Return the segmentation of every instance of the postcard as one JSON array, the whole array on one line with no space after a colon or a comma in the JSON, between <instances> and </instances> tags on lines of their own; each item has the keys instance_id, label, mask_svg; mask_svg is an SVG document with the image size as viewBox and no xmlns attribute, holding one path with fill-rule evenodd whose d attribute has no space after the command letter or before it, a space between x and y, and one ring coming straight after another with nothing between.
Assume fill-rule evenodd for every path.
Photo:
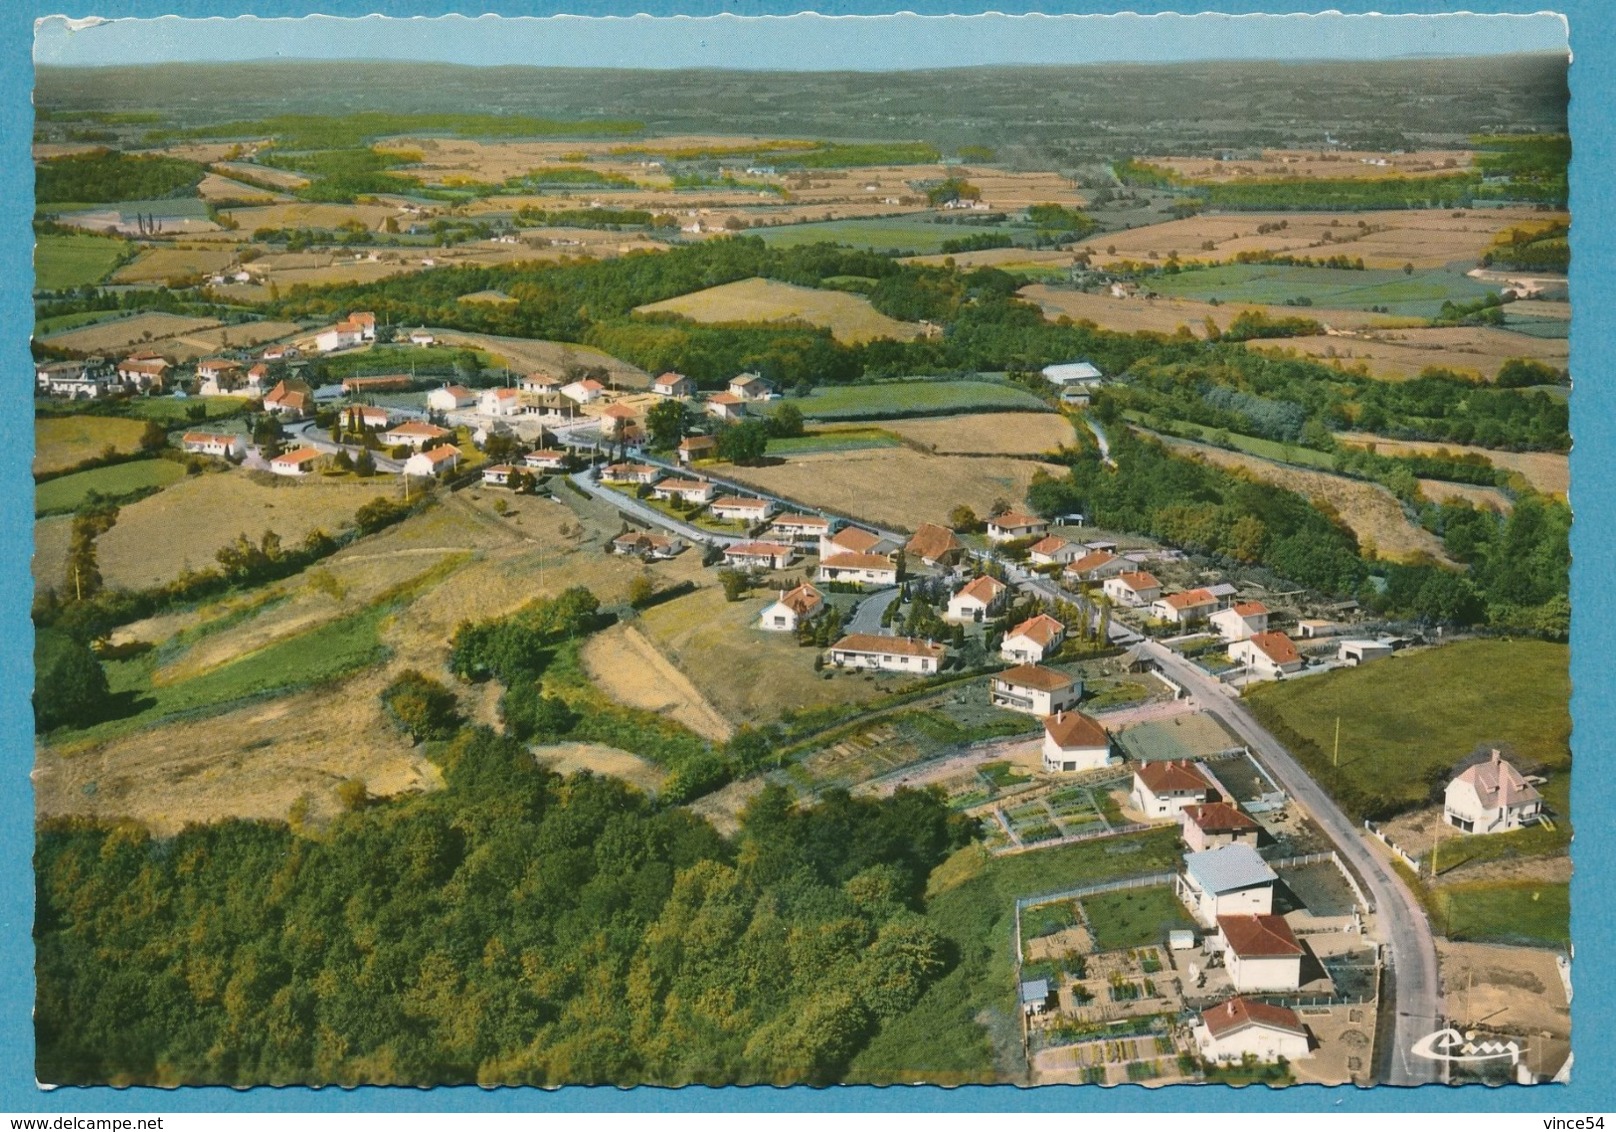
<instances>
[{"instance_id":1,"label":"postcard","mask_svg":"<svg viewBox=\"0 0 1616 1132\"><path fill-rule=\"evenodd\" d=\"M1572 1079L1571 402L1569 26L1559 15L45 19L34 28L34 1077L48 1086L1070 1085L1073 1104L1140 1084L1191 1105L1212 1086L1540 1086Z\"/></svg>"}]
</instances>

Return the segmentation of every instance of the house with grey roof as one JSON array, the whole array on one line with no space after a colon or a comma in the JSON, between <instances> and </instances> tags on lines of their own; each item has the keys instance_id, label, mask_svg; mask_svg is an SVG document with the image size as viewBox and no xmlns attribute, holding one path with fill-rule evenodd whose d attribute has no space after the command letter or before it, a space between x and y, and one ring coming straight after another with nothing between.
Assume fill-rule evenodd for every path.
<instances>
[{"instance_id":1,"label":"house with grey roof","mask_svg":"<svg viewBox=\"0 0 1616 1132\"><path fill-rule=\"evenodd\" d=\"M1184 856L1184 869L1177 886L1179 897L1202 924L1211 927L1217 924L1219 916L1242 914L1270 915L1273 909L1273 892L1278 876L1249 844L1233 843L1212 849L1188 853Z\"/></svg>"}]
</instances>

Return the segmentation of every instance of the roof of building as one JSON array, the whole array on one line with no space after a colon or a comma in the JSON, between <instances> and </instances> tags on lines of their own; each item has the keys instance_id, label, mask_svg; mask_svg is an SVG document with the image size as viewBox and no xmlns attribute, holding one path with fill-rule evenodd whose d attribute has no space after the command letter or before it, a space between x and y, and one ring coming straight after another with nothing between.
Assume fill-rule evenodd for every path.
<instances>
[{"instance_id":1,"label":"roof of building","mask_svg":"<svg viewBox=\"0 0 1616 1132\"><path fill-rule=\"evenodd\" d=\"M484 467L482 471L483 476L486 478L492 475L503 475L508 476L517 470L511 465L507 464L497 464Z\"/></svg>"},{"instance_id":2,"label":"roof of building","mask_svg":"<svg viewBox=\"0 0 1616 1132\"><path fill-rule=\"evenodd\" d=\"M451 444L446 444L440 446L423 450L411 459L418 459L424 457L429 463L435 465L456 459L461 455L460 449Z\"/></svg>"},{"instance_id":3,"label":"roof of building","mask_svg":"<svg viewBox=\"0 0 1616 1132\"><path fill-rule=\"evenodd\" d=\"M621 404L613 404L603 410L603 415L612 418L622 420L631 420L636 418L638 414L633 409Z\"/></svg>"},{"instance_id":4,"label":"roof of building","mask_svg":"<svg viewBox=\"0 0 1616 1132\"><path fill-rule=\"evenodd\" d=\"M970 598L985 604L993 603L1007 588L1005 584L988 575L981 575L961 587L953 597L957 598Z\"/></svg>"},{"instance_id":5,"label":"roof of building","mask_svg":"<svg viewBox=\"0 0 1616 1132\"><path fill-rule=\"evenodd\" d=\"M704 435L688 436L680 440L679 449L683 451L691 451L715 446L717 442L716 437Z\"/></svg>"},{"instance_id":6,"label":"roof of building","mask_svg":"<svg viewBox=\"0 0 1616 1132\"><path fill-rule=\"evenodd\" d=\"M846 552L822 558L820 564L821 568L877 570L896 570L896 565L891 558L876 554Z\"/></svg>"},{"instance_id":7,"label":"roof of building","mask_svg":"<svg viewBox=\"0 0 1616 1132\"><path fill-rule=\"evenodd\" d=\"M1060 552L1063 548L1073 545L1072 541L1060 536L1050 535L1029 547L1029 553L1033 554L1052 555Z\"/></svg>"},{"instance_id":8,"label":"roof of building","mask_svg":"<svg viewBox=\"0 0 1616 1132\"><path fill-rule=\"evenodd\" d=\"M1168 760L1141 763L1135 770L1135 776L1155 795L1169 792L1210 791L1210 783L1192 763L1186 760Z\"/></svg>"},{"instance_id":9,"label":"roof of building","mask_svg":"<svg viewBox=\"0 0 1616 1132\"><path fill-rule=\"evenodd\" d=\"M1006 684L1051 692L1063 690L1072 686L1074 682L1072 678L1055 670L1032 664L1022 664L996 674L995 680Z\"/></svg>"},{"instance_id":10,"label":"roof of building","mask_svg":"<svg viewBox=\"0 0 1616 1132\"><path fill-rule=\"evenodd\" d=\"M1132 590L1159 589L1160 583L1153 574L1143 571L1131 571L1119 574L1115 580Z\"/></svg>"},{"instance_id":11,"label":"roof of building","mask_svg":"<svg viewBox=\"0 0 1616 1132\"><path fill-rule=\"evenodd\" d=\"M655 466L625 462L608 465L603 471L609 475L635 475L649 473L655 474L659 471ZM691 482L689 481L670 481L674 482Z\"/></svg>"},{"instance_id":12,"label":"roof of building","mask_svg":"<svg viewBox=\"0 0 1616 1132\"><path fill-rule=\"evenodd\" d=\"M1099 722L1084 713L1077 711L1064 711L1044 718L1045 734L1063 749L1090 748L1109 748L1109 734Z\"/></svg>"},{"instance_id":13,"label":"roof of building","mask_svg":"<svg viewBox=\"0 0 1616 1132\"><path fill-rule=\"evenodd\" d=\"M906 552L922 559L934 561L948 554L961 549L963 545L951 529L934 523L921 523L905 546Z\"/></svg>"},{"instance_id":14,"label":"roof of building","mask_svg":"<svg viewBox=\"0 0 1616 1132\"><path fill-rule=\"evenodd\" d=\"M1467 783L1474 788L1483 807L1490 809L1540 800L1541 795L1511 764L1503 759L1500 751L1493 749L1487 761L1472 766L1459 774L1453 781Z\"/></svg>"},{"instance_id":15,"label":"roof of building","mask_svg":"<svg viewBox=\"0 0 1616 1132\"><path fill-rule=\"evenodd\" d=\"M396 435L408 437L419 437L425 439L434 439L451 434L448 430L427 422L417 421L409 421L396 426L389 430L387 435Z\"/></svg>"},{"instance_id":16,"label":"roof of building","mask_svg":"<svg viewBox=\"0 0 1616 1132\"><path fill-rule=\"evenodd\" d=\"M1219 894L1275 883L1278 877L1249 844L1233 843L1212 849L1185 854L1185 871L1203 891Z\"/></svg>"},{"instance_id":17,"label":"roof of building","mask_svg":"<svg viewBox=\"0 0 1616 1132\"><path fill-rule=\"evenodd\" d=\"M708 399L709 403L729 406L743 403L743 399L737 395L726 392L712 394Z\"/></svg>"},{"instance_id":18,"label":"roof of building","mask_svg":"<svg viewBox=\"0 0 1616 1132\"><path fill-rule=\"evenodd\" d=\"M270 463L292 465L305 463L320 457L321 453L317 449L311 448L300 448L283 454L272 459Z\"/></svg>"},{"instance_id":19,"label":"roof of building","mask_svg":"<svg viewBox=\"0 0 1616 1132\"><path fill-rule=\"evenodd\" d=\"M789 557L793 552L793 548L779 543L757 541L730 545L724 552L726 557Z\"/></svg>"},{"instance_id":20,"label":"roof of building","mask_svg":"<svg viewBox=\"0 0 1616 1132\"><path fill-rule=\"evenodd\" d=\"M1202 1021L1211 1035L1217 1037L1252 1026L1261 1026L1305 1037L1306 1031L1297 1014L1289 1008L1238 996L1203 1012Z\"/></svg>"},{"instance_id":21,"label":"roof of building","mask_svg":"<svg viewBox=\"0 0 1616 1132\"><path fill-rule=\"evenodd\" d=\"M301 408L305 408L312 402L312 394L308 387L300 382L290 382L282 380L263 398L265 406L273 404Z\"/></svg>"},{"instance_id":22,"label":"roof of building","mask_svg":"<svg viewBox=\"0 0 1616 1132\"><path fill-rule=\"evenodd\" d=\"M536 371L527 375L523 380L530 385L539 385L560 387L564 384L560 379L542 371Z\"/></svg>"},{"instance_id":23,"label":"roof of building","mask_svg":"<svg viewBox=\"0 0 1616 1132\"><path fill-rule=\"evenodd\" d=\"M855 633L844 636L831 647L836 651L915 656L941 658L946 651L943 645L910 637L885 636Z\"/></svg>"},{"instance_id":24,"label":"roof of building","mask_svg":"<svg viewBox=\"0 0 1616 1132\"><path fill-rule=\"evenodd\" d=\"M1024 621L1009 631L1005 636L1005 640L1017 637L1025 637L1036 642L1043 648L1047 648L1064 636L1065 626L1058 620L1046 614L1041 613Z\"/></svg>"},{"instance_id":25,"label":"roof of building","mask_svg":"<svg viewBox=\"0 0 1616 1132\"><path fill-rule=\"evenodd\" d=\"M1047 979L1026 980L1020 984L1020 996L1022 1004L1041 1003L1048 999L1050 992L1049 983Z\"/></svg>"},{"instance_id":26,"label":"roof of building","mask_svg":"<svg viewBox=\"0 0 1616 1132\"><path fill-rule=\"evenodd\" d=\"M777 602L784 605L798 615L804 615L823 603L823 594L810 584L805 583L789 591L782 592Z\"/></svg>"},{"instance_id":27,"label":"roof of building","mask_svg":"<svg viewBox=\"0 0 1616 1132\"><path fill-rule=\"evenodd\" d=\"M1301 657L1293 642L1281 631L1268 631L1254 634L1248 639L1250 644L1260 651L1276 664L1284 665L1301 662Z\"/></svg>"},{"instance_id":28,"label":"roof of building","mask_svg":"<svg viewBox=\"0 0 1616 1132\"><path fill-rule=\"evenodd\" d=\"M1266 616L1270 611L1263 603L1255 601L1237 603L1230 607L1233 612L1243 618L1257 616Z\"/></svg>"},{"instance_id":29,"label":"roof of building","mask_svg":"<svg viewBox=\"0 0 1616 1132\"><path fill-rule=\"evenodd\" d=\"M538 449L526 453L524 458L528 460L541 461L561 461L568 455L565 450L545 449Z\"/></svg>"},{"instance_id":30,"label":"roof of building","mask_svg":"<svg viewBox=\"0 0 1616 1132\"><path fill-rule=\"evenodd\" d=\"M725 508L732 509L766 510L770 504L767 500L735 496L723 496L714 500L711 505L715 509Z\"/></svg>"},{"instance_id":31,"label":"roof of building","mask_svg":"<svg viewBox=\"0 0 1616 1132\"><path fill-rule=\"evenodd\" d=\"M1168 595L1161 600L1172 608L1179 611L1216 603L1218 599L1205 588L1199 588Z\"/></svg>"},{"instance_id":32,"label":"roof of building","mask_svg":"<svg viewBox=\"0 0 1616 1132\"><path fill-rule=\"evenodd\" d=\"M1021 512L1011 510L989 519L988 524L1003 529L1014 529L1047 525L1044 520Z\"/></svg>"},{"instance_id":33,"label":"roof of building","mask_svg":"<svg viewBox=\"0 0 1616 1132\"><path fill-rule=\"evenodd\" d=\"M573 382L563 388L577 388L581 390L595 392L600 392L606 389L605 385L591 378L587 378L580 381Z\"/></svg>"},{"instance_id":34,"label":"roof of building","mask_svg":"<svg viewBox=\"0 0 1616 1132\"><path fill-rule=\"evenodd\" d=\"M688 382L692 380L685 375L672 371L668 371L658 376L653 383L655 385L669 385L681 382Z\"/></svg>"},{"instance_id":35,"label":"roof of building","mask_svg":"<svg viewBox=\"0 0 1616 1132\"><path fill-rule=\"evenodd\" d=\"M1230 803L1220 801L1186 806L1182 811L1187 821L1192 822L1205 832L1238 832L1258 830L1260 826L1249 816Z\"/></svg>"},{"instance_id":36,"label":"roof of building","mask_svg":"<svg viewBox=\"0 0 1616 1132\"><path fill-rule=\"evenodd\" d=\"M1068 573L1080 574L1104 567L1116 560L1116 556L1103 550L1086 554L1070 563L1066 569Z\"/></svg>"},{"instance_id":37,"label":"roof of building","mask_svg":"<svg viewBox=\"0 0 1616 1132\"><path fill-rule=\"evenodd\" d=\"M880 536L858 527L848 526L836 532L829 540L834 545L855 553L868 553L882 541Z\"/></svg>"},{"instance_id":38,"label":"roof of building","mask_svg":"<svg viewBox=\"0 0 1616 1132\"><path fill-rule=\"evenodd\" d=\"M182 443L193 443L214 444L219 443L232 445L241 439L238 435L225 433L187 432L182 436Z\"/></svg>"},{"instance_id":39,"label":"roof of building","mask_svg":"<svg viewBox=\"0 0 1616 1132\"><path fill-rule=\"evenodd\" d=\"M776 516L774 520L774 526L820 527L829 528L830 521L820 516L790 513Z\"/></svg>"},{"instance_id":40,"label":"roof of building","mask_svg":"<svg viewBox=\"0 0 1616 1132\"><path fill-rule=\"evenodd\" d=\"M714 490L714 485L706 481L670 478L662 481L655 486L658 491L678 492L679 493ZM629 465L630 467L639 468L644 466Z\"/></svg>"},{"instance_id":41,"label":"roof of building","mask_svg":"<svg viewBox=\"0 0 1616 1132\"><path fill-rule=\"evenodd\" d=\"M1229 948L1239 958L1269 958L1298 956L1304 953L1289 925L1283 917L1275 914L1235 914L1217 916L1218 926Z\"/></svg>"},{"instance_id":42,"label":"roof of building","mask_svg":"<svg viewBox=\"0 0 1616 1132\"><path fill-rule=\"evenodd\" d=\"M739 375L731 379L729 384L734 385L738 385L744 388L755 384L768 385L772 387L772 383L760 375L748 373Z\"/></svg>"}]
</instances>

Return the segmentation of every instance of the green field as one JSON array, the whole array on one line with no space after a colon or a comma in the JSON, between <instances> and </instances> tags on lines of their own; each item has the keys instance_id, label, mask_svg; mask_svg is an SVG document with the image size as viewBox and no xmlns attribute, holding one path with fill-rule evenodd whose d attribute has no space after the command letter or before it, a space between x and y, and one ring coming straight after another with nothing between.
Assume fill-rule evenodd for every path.
<instances>
[{"instance_id":1,"label":"green field","mask_svg":"<svg viewBox=\"0 0 1616 1132\"><path fill-rule=\"evenodd\" d=\"M1274 461L1334 471L1334 458L1330 454L1298 445L1291 445L1243 434L1222 432L1193 422L1169 419L1168 423L1174 434L1211 444L1215 435L1227 436L1228 446L1235 450ZM1150 428L1149 415L1133 410L1125 410L1122 415L1131 422Z\"/></svg>"},{"instance_id":2,"label":"green field","mask_svg":"<svg viewBox=\"0 0 1616 1132\"><path fill-rule=\"evenodd\" d=\"M135 398L123 404L129 414L138 418L155 420L167 424L176 425L190 422L189 410L198 405L203 406L208 421L237 415L249 403L246 398L227 396L209 396L180 399L168 397Z\"/></svg>"},{"instance_id":3,"label":"green field","mask_svg":"<svg viewBox=\"0 0 1616 1132\"><path fill-rule=\"evenodd\" d=\"M945 381L939 380L817 387L809 396L790 400L802 411L804 418L819 420L861 420L888 417L939 415L961 412L1009 410L1038 411L1049 408L1044 402L1026 390L986 381Z\"/></svg>"},{"instance_id":4,"label":"green field","mask_svg":"<svg viewBox=\"0 0 1616 1132\"><path fill-rule=\"evenodd\" d=\"M1157 886L1101 894L1083 898L1082 904L1094 937L1095 951L1106 951L1165 944L1168 932L1180 929L1194 929L1195 925L1169 886Z\"/></svg>"},{"instance_id":5,"label":"green field","mask_svg":"<svg viewBox=\"0 0 1616 1132\"><path fill-rule=\"evenodd\" d=\"M174 461L156 458L138 460L63 476L41 483L36 490L36 515L46 515L72 511L85 501L92 491L110 499L122 498L151 487L164 487L177 481L185 475L185 467Z\"/></svg>"},{"instance_id":6,"label":"green field","mask_svg":"<svg viewBox=\"0 0 1616 1132\"><path fill-rule=\"evenodd\" d=\"M86 234L42 235L37 237L34 257L35 289L53 291L100 283L109 275L132 245L125 240Z\"/></svg>"},{"instance_id":7,"label":"green field","mask_svg":"<svg viewBox=\"0 0 1616 1132\"><path fill-rule=\"evenodd\" d=\"M784 225L750 230L747 234L759 236L771 246L786 248L822 242L836 243L887 253L895 252L919 255L940 253L945 241L959 239L986 232L1004 232L1020 242L1030 240L1036 233L1031 228L1013 229L1005 225L981 225L933 222L929 213L915 215L864 219L853 219Z\"/></svg>"},{"instance_id":8,"label":"green field","mask_svg":"<svg viewBox=\"0 0 1616 1132\"><path fill-rule=\"evenodd\" d=\"M1429 318L1436 316L1443 301L1468 302L1497 291L1458 272L1439 269L1419 270L1407 275L1396 269L1352 270L1252 264L1232 264L1151 277L1150 288L1166 296L1203 300L1217 299L1225 303L1283 304L1287 299L1307 298L1319 308L1362 309L1383 305L1394 316ZM1305 318L1308 309L1302 306L1296 313Z\"/></svg>"},{"instance_id":9,"label":"green field","mask_svg":"<svg viewBox=\"0 0 1616 1132\"><path fill-rule=\"evenodd\" d=\"M1506 743L1524 768L1542 767L1553 775L1570 767L1569 652L1565 645L1527 640L1470 640L1404 654L1303 680L1268 683L1246 694L1251 708L1355 817L1385 815L1427 804L1458 763L1484 743ZM1339 767L1331 764L1336 720L1341 731Z\"/></svg>"},{"instance_id":10,"label":"green field","mask_svg":"<svg viewBox=\"0 0 1616 1132\"><path fill-rule=\"evenodd\" d=\"M894 434L878 428L858 428L808 434L800 437L770 438L766 452L770 455L799 455L823 452L835 452L898 446L902 442Z\"/></svg>"},{"instance_id":11,"label":"green field","mask_svg":"<svg viewBox=\"0 0 1616 1132\"><path fill-rule=\"evenodd\" d=\"M1450 885L1439 888L1430 900L1435 930L1449 939L1564 948L1569 943L1569 884L1563 883L1487 883Z\"/></svg>"},{"instance_id":12,"label":"green field","mask_svg":"<svg viewBox=\"0 0 1616 1132\"><path fill-rule=\"evenodd\" d=\"M854 1060L844 1078L849 1083L923 1080L944 1085L992 1080L1021 1058L1012 961L1013 900L1123 877L1170 871L1181 862L1176 827L1131 836L1092 841L994 858L978 845L964 848L932 872L927 894L926 923L957 947L958 964L924 994L914 1009L886 1024Z\"/></svg>"},{"instance_id":13,"label":"green field","mask_svg":"<svg viewBox=\"0 0 1616 1132\"><path fill-rule=\"evenodd\" d=\"M1472 836L1445 829L1437 848L1437 866L1443 876L1464 865L1493 861L1556 856L1566 853L1571 841L1570 810L1570 774L1562 773L1553 776L1538 788L1551 815L1551 825L1540 824L1511 832ZM1429 867L1431 856L1428 852L1421 860Z\"/></svg>"},{"instance_id":14,"label":"green field","mask_svg":"<svg viewBox=\"0 0 1616 1132\"><path fill-rule=\"evenodd\" d=\"M67 331L125 316L126 312L119 310L104 310L72 313L37 320L34 329L35 336L39 337Z\"/></svg>"},{"instance_id":15,"label":"green field","mask_svg":"<svg viewBox=\"0 0 1616 1132\"><path fill-rule=\"evenodd\" d=\"M127 221L140 214L162 220L207 220L209 215L206 202L194 197L187 198L180 197L151 200L132 200L107 203L80 202L47 203L36 206L36 213L63 216L78 212L117 212Z\"/></svg>"},{"instance_id":16,"label":"green field","mask_svg":"<svg viewBox=\"0 0 1616 1132\"><path fill-rule=\"evenodd\" d=\"M44 474L76 466L87 460L99 457L108 447L121 454L136 451L145 428L139 420L86 414L70 415L41 417L36 420L34 433L35 445L33 468L35 474Z\"/></svg>"}]
</instances>

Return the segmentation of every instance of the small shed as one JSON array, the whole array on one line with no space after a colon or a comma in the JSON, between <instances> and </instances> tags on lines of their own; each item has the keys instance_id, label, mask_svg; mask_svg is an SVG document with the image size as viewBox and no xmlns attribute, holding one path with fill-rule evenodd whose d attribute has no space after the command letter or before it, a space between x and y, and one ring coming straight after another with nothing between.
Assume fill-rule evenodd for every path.
<instances>
[{"instance_id":1,"label":"small shed","mask_svg":"<svg viewBox=\"0 0 1616 1132\"><path fill-rule=\"evenodd\" d=\"M1037 979L1021 982L1020 987L1020 997L1024 1014L1031 1016L1044 1013L1048 1006L1051 992L1048 979Z\"/></svg>"},{"instance_id":2,"label":"small shed","mask_svg":"<svg viewBox=\"0 0 1616 1132\"><path fill-rule=\"evenodd\" d=\"M1193 950L1197 945L1197 938L1194 932L1190 930L1177 929L1169 931L1168 938L1169 949L1174 951Z\"/></svg>"},{"instance_id":3,"label":"small shed","mask_svg":"<svg viewBox=\"0 0 1616 1132\"><path fill-rule=\"evenodd\" d=\"M1355 639L1339 641L1337 659L1355 667L1369 661L1390 656L1395 649L1390 641L1382 640Z\"/></svg>"}]
</instances>

